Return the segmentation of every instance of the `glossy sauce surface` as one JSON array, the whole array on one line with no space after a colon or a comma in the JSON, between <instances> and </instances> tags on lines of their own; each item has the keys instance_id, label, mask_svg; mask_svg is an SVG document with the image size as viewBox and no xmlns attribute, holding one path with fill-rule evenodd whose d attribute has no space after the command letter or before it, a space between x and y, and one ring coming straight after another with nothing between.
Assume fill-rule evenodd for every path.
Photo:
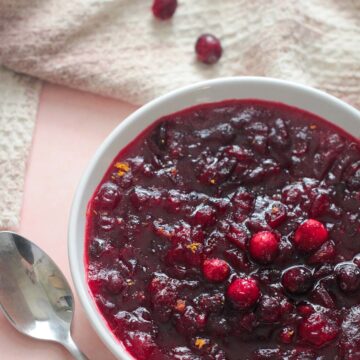
<instances>
[{"instance_id":1,"label":"glossy sauce surface","mask_svg":"<svg viewBox=\"0 0 360 360\"><path fill-rule=\"evenodd\" d=\"M136 359L222 360L263 359L360 359L360 273L357 256L360 251L360 142L324 120L306 112L280 104L251 100L232 100L219 103L201 105L160 119L120 152L103 178L88 206L86 244L86 263L89 287L100 311L115 335Z\"/></svg>"}]
</instances>

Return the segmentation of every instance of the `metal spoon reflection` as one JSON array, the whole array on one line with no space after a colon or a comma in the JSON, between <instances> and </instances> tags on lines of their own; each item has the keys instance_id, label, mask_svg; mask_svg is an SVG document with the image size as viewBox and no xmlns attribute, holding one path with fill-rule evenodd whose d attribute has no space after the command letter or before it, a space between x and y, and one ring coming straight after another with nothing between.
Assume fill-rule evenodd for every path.
<instances>
[{"instance_id":1,"label":"metal spoon reflection","mask_svg":"<svg viewBox=\"0 0 360 360\"><path fill-rule=\"evenodd\" d=\"M87 358L78 348L72 339L70 331L74 310L73 295L70 287L61 271L46 253L33 243L16 233L5 231L0 231L0 307L6 317L19 332L37 339L57 342L61 344L72 354L75 359L86 360Z\"/></svg>"}]
</instances>

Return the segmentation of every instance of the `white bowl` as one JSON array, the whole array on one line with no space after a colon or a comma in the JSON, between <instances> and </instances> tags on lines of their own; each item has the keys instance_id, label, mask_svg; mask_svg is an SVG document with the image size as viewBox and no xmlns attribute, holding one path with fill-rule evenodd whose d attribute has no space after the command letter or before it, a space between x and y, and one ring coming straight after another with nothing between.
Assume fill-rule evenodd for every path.
<instances>
[{"instance_id":1,"label":"white bowl","mask_svg":"<svg viewBox=\"0 0 360 360\"><path fill-rule=\"evenodd\" d=\"M124 147L143 130L160 117L199 104L210 102L216 102L227 99L258 99L279 102L297 107L313 113L339 126L354 136L359 138L360 132L360 112L354 108L334 97L318 90L305 86L290 82L268 78L254 77L236 77L234 78L223 78L200 83L177 90L152 101L139 109L118 125L98 149L87 168L76 191L70 216L68 242L70 265L74 283L83 307L95 330L106 345L118 359L127 360L133 359L112 334L90 295L87 284L84 263L84 241L87 204L97 186L116 155Z\"/></svg>"}]
</instances>

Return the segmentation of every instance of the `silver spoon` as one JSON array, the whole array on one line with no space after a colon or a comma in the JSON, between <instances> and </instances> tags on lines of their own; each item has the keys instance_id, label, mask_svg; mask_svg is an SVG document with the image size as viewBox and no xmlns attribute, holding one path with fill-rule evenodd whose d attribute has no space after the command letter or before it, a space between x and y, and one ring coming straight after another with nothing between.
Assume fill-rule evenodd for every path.
<instances>
[{"instance_id":1,"label":"silver spoon","mask_svg":"<svg viewBox=\"0 0 360 360\"><path fill-rule=\"evenodd\" d=\"M69 285L60 270L47 254L34 244L20 235L6 231L0 231L0 307L6 317L15 328L20 332L36 339L52 341L62 344L77 360L87 360L86 356L81 352L72 339L70 331L74 310L73 294Z\"/></svg>"}]
</instances>

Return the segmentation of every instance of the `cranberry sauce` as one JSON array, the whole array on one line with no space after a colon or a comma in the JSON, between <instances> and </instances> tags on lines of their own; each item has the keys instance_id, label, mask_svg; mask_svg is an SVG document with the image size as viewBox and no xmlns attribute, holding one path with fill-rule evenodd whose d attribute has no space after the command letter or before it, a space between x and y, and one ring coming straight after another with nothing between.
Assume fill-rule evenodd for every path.
<instances>
[{"instance_id":1,"label":"cranberry sauce","mask_svg":"<svg viewBox=\"0 0 360 360\"><path fill-rule=\"evenodd\" d=\"M360 359L360 268L360 149L359 141L315 115L279 104L252 100L232 101L202 105L162 118L119 153L101 182L89 204L87 217L86 260L89 287L99 309L114 334L135 358L140 360L261 359Z\"/></svg>"}]
</instances>

